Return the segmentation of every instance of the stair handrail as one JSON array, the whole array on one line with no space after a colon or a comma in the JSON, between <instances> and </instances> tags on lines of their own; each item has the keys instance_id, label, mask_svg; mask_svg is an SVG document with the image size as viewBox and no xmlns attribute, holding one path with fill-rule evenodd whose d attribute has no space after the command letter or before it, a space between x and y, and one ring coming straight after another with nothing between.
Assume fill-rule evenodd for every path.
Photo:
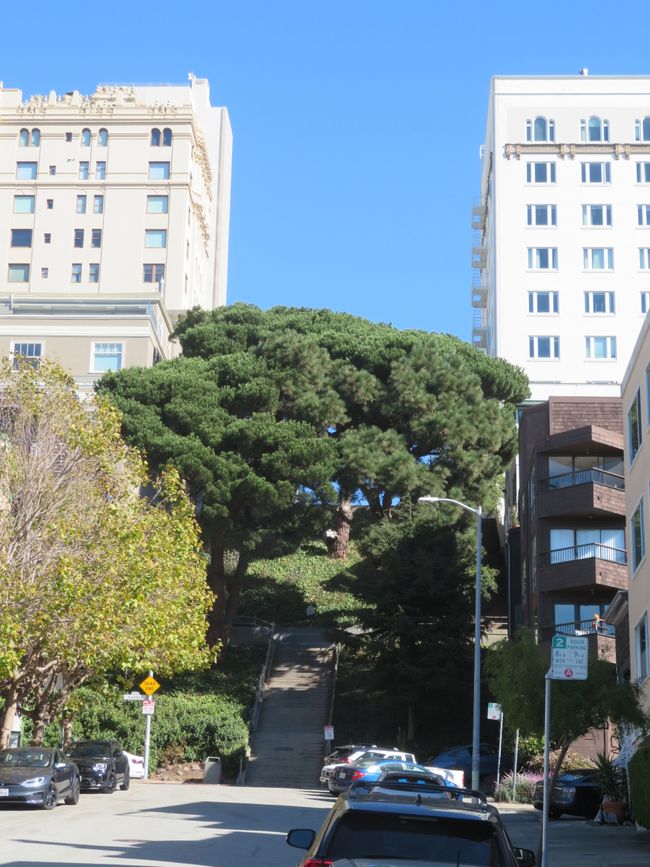
<instances>
[{"instance_id":1,"label":"stair handrail","mask_svg":"<svg viewBox=\"0 0 650 867\"><path fill-rule=\"evenodd\" d=\"M332 674L332 683L328 721L328 725L332 726L333 722L336 691L336 684L339 662L340 652L341 646L339 642L331 646L334 651L332 658L333 659Z\"/></svg>"},{"instance_id":2,"label":"stair handrail","mask_svg":"<svg viewBox=\"0 0 650 867\"><path fill-rule=\"evenodd\" d=\"M251 720L249 730L251 732L255 731L259 720L263 698L264 690L270 675L276 640L274 624L271 624L272 628L271 635L267 643L267 648L265 660L261 671L256 690L255 699L251 716Z\"/></svg>"}]
</instances>

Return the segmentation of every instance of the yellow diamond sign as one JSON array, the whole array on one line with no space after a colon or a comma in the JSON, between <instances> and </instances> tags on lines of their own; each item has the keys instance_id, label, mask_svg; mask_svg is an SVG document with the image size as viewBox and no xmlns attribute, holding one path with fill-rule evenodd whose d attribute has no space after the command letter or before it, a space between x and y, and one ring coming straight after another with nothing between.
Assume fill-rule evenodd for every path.
<instances>
[{"instance_id":1,"label":"yellow diamond sign","mask_svg":"<svg viewBox=\"0 0 650 867\"><path fill-rule=\"evenodd\" d=\"M143 692L147 695L151 695L159 689L160 685L151 675L142 681L139 685Z\"/></svg>"}]
</instances>

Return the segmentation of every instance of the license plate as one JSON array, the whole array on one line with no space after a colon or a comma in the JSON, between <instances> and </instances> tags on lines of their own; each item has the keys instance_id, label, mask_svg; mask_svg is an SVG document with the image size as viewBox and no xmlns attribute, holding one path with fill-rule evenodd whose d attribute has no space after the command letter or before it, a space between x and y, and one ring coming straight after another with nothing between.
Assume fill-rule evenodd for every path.
<instances>
[{"instance_id":1,"label":"license plate","mask_svg":"<svg viewBox=\"0 0 650 867\"><path fill-rule=\"evenodd\" d=\"M9 795L9 789L7 788L0 788L0 797L8 797Z\"/></svg>"},{"instance_id":2,"label":"license plate","mask_svg":"<svg viewBox=\"0 0 650 867\"><path fill-rule=\"evenodd\" d=\"M340 779L344 779L346 775L345 771L339 771L338 774L338 778Z\"/></svg>"}]
</instances>

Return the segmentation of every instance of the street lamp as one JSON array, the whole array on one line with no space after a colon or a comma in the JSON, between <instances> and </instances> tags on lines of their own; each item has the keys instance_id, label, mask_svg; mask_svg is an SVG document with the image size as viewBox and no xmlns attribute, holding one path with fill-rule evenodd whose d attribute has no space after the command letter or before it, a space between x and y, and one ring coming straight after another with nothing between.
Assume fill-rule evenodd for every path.
<instances>
[{"instance_id":1,"label":"street lamp","mask_svg":"<svg viewBox=\"0 0 650 867\"><path fill-rule=\"evenodd\" d=\"M481 664L480 653L481 629L481 564L482 542L482 509L480 504L477 509L457 500L449 498L429 496L418 497L418 503L450 503L462 508L476 515L477 521L476 566L475 597L475 634L474 657L473 710L472 745L472 789L477 790L480 784L480 673Z\"/></svg>"}]
</instances>

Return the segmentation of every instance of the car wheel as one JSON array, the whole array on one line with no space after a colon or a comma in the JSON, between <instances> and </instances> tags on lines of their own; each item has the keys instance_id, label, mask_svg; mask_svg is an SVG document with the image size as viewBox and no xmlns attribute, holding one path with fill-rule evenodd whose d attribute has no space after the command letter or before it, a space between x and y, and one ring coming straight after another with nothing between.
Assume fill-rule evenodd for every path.
<instances>
[{"instance_id":1,"label":"car wheel","mask_svg":"<svg viewBox=\"0 0 650 867\"><path fill-rule=\"evenodd\" d=\"M69 795L65 798L64 803L67 805L77 805L79 801L80 795L80 782L78 777L75 777L72 783L71 787L71 791Z\"/></svg>"},{"instance_id":2,"label":"car wheel","mask_svg":"<svg viewBox=\"0 0 650 867\"><path fill-rule=\"evenodd\" d=\"M128 767L125 772L123 780L120 788L124 791L128 790L130 786L130 773Z\"/></svg>"},{"instance_id":3,"label":"car wheel","mask_svg":"<svg viewBox=\"0 0 650 867\"><path fill-rule=\"evenodd\" d=\"M550 809L549 812L549 818L555 820L559 819L563 813L559 810L555 809Z\"/></svg>"},{"instance_id":4,"label":"car wheel","mask_svg":"<svg viewBox=\"0 0 650 867\"><path fill-rule=\"evenodd\" d=\"M50 785L45 795L42 805L42 809L47 810L51 810L56 806L58 801L56 791L54 784L50 784Z\"/></svg>"},{"instance_id":5,"label":"car wheel","mask_svg":"<svg viewBox=\"0 0 650 867\"><path fill-rule=\"evenodd\" d=\"M103 789L104 793L113 793L116 789L117 785L117 781L115 773L111 772Z\"/></svg>"}]
</instances>

